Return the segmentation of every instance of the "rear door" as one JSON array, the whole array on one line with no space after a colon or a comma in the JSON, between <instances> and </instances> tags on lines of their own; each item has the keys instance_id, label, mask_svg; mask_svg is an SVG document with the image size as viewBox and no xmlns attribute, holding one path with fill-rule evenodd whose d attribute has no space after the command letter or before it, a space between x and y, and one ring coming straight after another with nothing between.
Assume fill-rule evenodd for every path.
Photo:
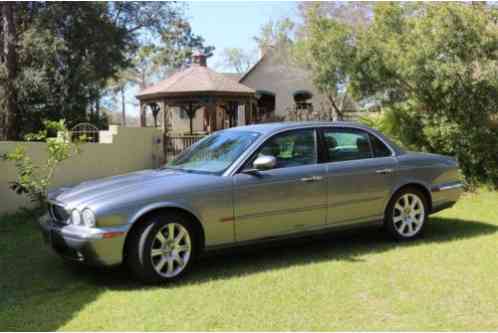
<instances>
[{"instance_id":1,"label":"rear door","mask_svg":"<svg viewBox=\"0 0 498 333\"><path fill-rule=\"evenodd\" d=\"M349 224L365 222L382 218L386 201L389 197L391 189L394 183L394 178L397 166L397 162L392 151L378 138L372 134L360 129L344 127L330 127L321 129L324 144L328 194L327 224Z\"/></svg>"}]
</instances>

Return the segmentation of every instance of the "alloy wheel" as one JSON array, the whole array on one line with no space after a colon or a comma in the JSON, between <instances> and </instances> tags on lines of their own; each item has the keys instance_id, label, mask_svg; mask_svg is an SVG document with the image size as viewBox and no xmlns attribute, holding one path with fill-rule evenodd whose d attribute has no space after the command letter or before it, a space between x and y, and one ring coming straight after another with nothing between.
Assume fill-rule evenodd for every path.
<instances>
[{"instance_id":1,"label":"alloy wheel","mask_svg":"<svg viewBox=\"0 0 498 333\"><path fill-rule=\"evenodd\" d=\"M192 248L191 243L191 239L188 230L181 224L172 222L167 224L160 229L156 234L152 244L150 253L151 257L151 261L155 271L160 275L167 278L172 278L180 274L185 268L190 260Z\"/></svg>"},{"instance_id":2,"label":"alloy wheel","mask_svg":"<svg viewBox=\"0 0 498 333\"><path fill-rule=\"evenodd\" d=\"M425 209L422 200L416 194L410 193L406 193L399 198L394 205L392 217L395 230L400 235L404 237L411 237L417 234L423 225L425 217Z\"/></svg>"}]
</instances>

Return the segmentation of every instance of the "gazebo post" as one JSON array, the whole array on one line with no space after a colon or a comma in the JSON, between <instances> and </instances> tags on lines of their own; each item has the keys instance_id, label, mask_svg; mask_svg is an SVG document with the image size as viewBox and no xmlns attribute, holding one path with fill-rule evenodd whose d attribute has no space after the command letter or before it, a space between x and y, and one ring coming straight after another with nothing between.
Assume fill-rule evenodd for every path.
<instances>
[{"instance_id":1,"label":"gazebo post","mask_svg":"<svg viewBox=\"0 0 498 333\"><path fill-rule=\"evenodd\" d=\"M166 100L162 100L162 104L163 116L163 132L166 134L168 131L168 113L167 115L168 110L168 106L166 102Z\"/></svg>"},{"instance_id":2,"label":"gazebo post","mask_svg":"<svg viewBox=\"0 0 498 333\"><path fill-rule=\"evenodd\" d=\"M189 119L189 132L191 136L193 133L193 118L195 115L194 107L192 102L188 102L187 106L181 106L181 108L187 115Z\"/></svg>"},{"instance_id":3,"label":"gazebo post","mask_svg":"<svg viewBox=\"0 0 498 333\"><path fill-rule=\"evenodd\" d=\"M145 107L147 105L142 101L140 101L140 127L146 127Z\"/></svg>"},{"instance_id":4,"label":"gazebo post","mask_svg":"<svg viewBox=\"0 0 498 333\"><path fill-rule=\"evenodd\" d=\"M250 124L250 102L246 100L244 104L244 125L246 125Z\"/></svg>"},{"instance_id":5,"label":"gazebo post","mask_svg":"<svg viewBox=\"0 0 498 333\"><path fill-rule=\"evenodd\" d=\"M194 117L193 110L192 111L193 107L191 101L188 105L188 109L187 114L189 118L189 132L191 136L193 133L193 115Z\"/></svg>"},{"instance_id":6,"label":"gazebo post","mask_svg":"<svg viewBox=\"0 0 498 333\"><path fill-rule=\"evenodd\" d=\"M205 117L207 121L207 126L206 130L210 133L216 130L216 104L217 106L216 100L215 100L211 98L206 105L205 110Z\"/></svg>"}]
</instances>

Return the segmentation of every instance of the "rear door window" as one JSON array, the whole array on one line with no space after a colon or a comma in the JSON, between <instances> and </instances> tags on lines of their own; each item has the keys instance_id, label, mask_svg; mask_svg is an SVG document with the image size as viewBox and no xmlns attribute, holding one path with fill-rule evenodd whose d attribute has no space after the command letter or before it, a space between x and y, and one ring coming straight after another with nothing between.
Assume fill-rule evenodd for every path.
<instances>
[{"instance_id":1,"label":"rear door window","mask_svg":"<svg viewBox=\"0 0 498 333\"><path fill-rule=\"evenodd\" d=\"M326 154L326 162L335 162L355 160L373 158L374 156L370 141L369 134L361 130L345 128L326 128L323 132Z\"/></svg>"},{"instance_id":2,"label":"rear door window","mask_svg":"<svg viewBox=\"0 0 498 333\"><path fill-rule=\"evenodd\" d=\"M377 157L387 157L392 155L392 153L388 147L379 139L375 136L370 134L370 139L372 146L373 152L376 158Z\"/></svg>"}]
</instances>

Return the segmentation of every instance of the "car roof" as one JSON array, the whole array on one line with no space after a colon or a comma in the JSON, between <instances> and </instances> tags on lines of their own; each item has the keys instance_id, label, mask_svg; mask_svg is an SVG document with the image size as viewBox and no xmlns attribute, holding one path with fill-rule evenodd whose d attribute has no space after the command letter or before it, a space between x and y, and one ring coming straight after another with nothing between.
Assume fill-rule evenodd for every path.
<instances>
[{"instance_id":1,"label":"car roof","mask_svg":"<svg viewBox=\"0 0 498 333\"><path fill-rule=\"evenodd\" d=\"M359 128L370 129L370 128L362 124L354 122L337 121L333 122L327 121L302 121L298 122L280 122L257 124L241 126L236 127L227 129L224 131L235 131L239 130L246 131L252 131L257 132L263 134L267 134L272 133L279 130L306 127L329 126L335 126L340 127L342 126Z\"/></svg>"},{"instance_id":2,"label":"car roof","mask_svg":"<svg viewBox=\"0 0 498 333\"><path fill-rule=\"evenodd\" d=\"M402 154L406 151L393 141L378 131L361 123L353 122L337 121L333 122L329 121L302 121L300 122L281 122L258 124L240 126L226 129L222 131L251 131L260 133L264 136L287 129L296 129L310 127L348 127L366 130L368 132L373 133L378 137L380 137L382 141L390 146L396 155Z\"/></svg>"}]
</instances>

